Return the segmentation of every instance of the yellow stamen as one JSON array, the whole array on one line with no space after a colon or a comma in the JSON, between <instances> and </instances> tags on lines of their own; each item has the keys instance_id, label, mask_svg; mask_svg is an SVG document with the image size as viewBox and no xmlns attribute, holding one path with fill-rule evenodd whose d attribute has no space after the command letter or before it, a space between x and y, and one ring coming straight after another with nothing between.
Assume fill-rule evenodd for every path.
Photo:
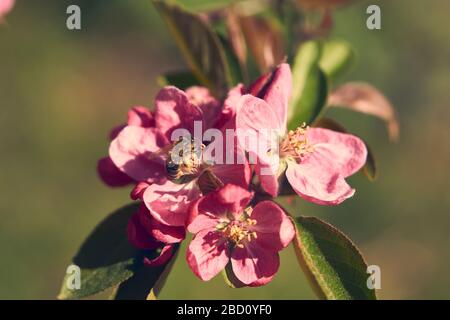
<instances>
[{"instance_id":1,"label":"yellow stamen","mask_svg":"<svg viewBox=\"0 0 450 320\"><path fill-rule=\"evenodd\" d=\"M221 225L218 229L222 231L227 239L231 241L236 247L243 248L244 246L242 242L245 240L249 242L253 239L257 239L257 235L255 231L251 231L248 227L256 225L257 221L252 219L248 218L243 221L238 221L236 220L231 222L226 226Z\"/></svg>"},{"instance_id":2,"label":"yellow stamen","mask_svg":"<svg viewBox=\"0 0 450 320\"><path fill-rule=\"evenodd\" d=\"M280 154L282 157L289 156L293 157L298 160L302 160L305 156L314 151L314 147L308 143L307 132L309 128L304 122L302 125L295 130L290 130L286 138L281 144L280 150Z\"/></svg>"}]
</instances>

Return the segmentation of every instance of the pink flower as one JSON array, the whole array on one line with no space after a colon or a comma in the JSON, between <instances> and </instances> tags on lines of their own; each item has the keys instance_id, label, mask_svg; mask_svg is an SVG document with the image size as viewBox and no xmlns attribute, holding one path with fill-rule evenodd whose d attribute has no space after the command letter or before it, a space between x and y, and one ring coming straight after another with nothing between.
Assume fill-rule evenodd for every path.
<instances>
[{"instance_id":1,"label":"pink flower","mask_svg":"<svg viewBox=\"0 0 450 320\"><path fill-rule=\"evenodd\" d=\"M252 197L252 193L238 186L229 184L218 190L210 193L199 200L193 208L191 221L187 230L196 235L187 249L187 262L194 273L201 279L205 281L212 279L231 261L232 270L236 277L245 285L256 286L266 284L273 278L279 267L279 252L289 244L293 238L295 231L292 223L281 208L272 201L263 201L257 204L253 209L248 206Z\"/></svg>"},{"instance_id":2,"label":"pink flower","mask_svg":"<svg viewBox=\"0 0 450 320\"><path fill-rule=\"evenodd\" d=\"M110 187L121 187L135 182L135 180L117 167L109 156L99 159L97 166L97 171L102 181ZM109 136L110 140L114 140L118 135L127 125L146 128L154 127L154 121L153 114L146 108L142 106L137 106L129 109L127 124L120 125L112 129Z\"/></svg>"},{"instance_id":3,"label":"pink flower","mask_svg":"<svg viewBox=\"0 0 450 320\"><path fill-rule=\"evenodd\" d=\"M192 152L188 159L183 159L183 163L175 163L171 161L175 149L181 144L187 143L194 149L198 143L191 143L191 140L171 141L171 136L175 129L184 129L190 136L195 138L194 129L194 121L201 122L203 130L210 129L221 111L221 105L211 98L204 89L196 87L184 92L174 87L166 87L160 91L156 98L156 107L153 116L155 126L147 127L132 125L125 126L110 144L109 154L112 161L119 171L137 181L144 182L149 185L140 186L131 193L133 198L139 197L143 200L152 216L161 224L172 226L184 226L190 204L202 195L202 188L217 188L227 183L235 183L245 187L249 185L250 175L250 169L247 163L231 165L225 164L211 164L203 162L196 152ZM207 148L214 146L217 141L213 141ZM236 146L234 153L239 152Z\"/></svg>"},{"instance_id":4,"label":"pink flower","mask_svg":"<svg viewBox=\"0 0 450 320\"><path fill-rule=\"evenodd\" d=\"M281 64L273 74L271 84L260 90L259 98L252 95L245 95L240 98L237 108L236 125L239 130L243 130L238 135L240 145L257 159L255 170L265 191L274 197L278 194L279 186L278 177L285 171L286 177L295 192L306 200L323 205L337 205L354 194L355 190L348 185L345 178L357 172L365 163L367 152L365 145L360 139L352 135L340 133L320 128L310 128L302 125L294 131L286 132L288 100L291 93L291 74L289 65ZM246 137L253 134L259 139L250 144Z\"/></svg>"},{"instance_id":5,"label":"pink flower","mask_svg":"<svg viewBox=\"0 0 450 320\"><path fill-rule=\"evenodd\" d=\"M121 187L137 181L146 181L150 182L159 181L157 177L148 176L142 177L142 170L134 170L135 166L147 161L138 158L134 161L129 163L129 167L120 169L110 157L106 157L99 160L97 167L98 174L104 183L112 187ZM156 115L147 108L142 106L136 106L129 110L127 123L118 126L112 129L110 133L110 140L114 140L126 127L148 128L150 135L158 135L158 131L167 130L167 121L166 117L168 117L170 122L172 115L167 112L163 115ZM206 88L198 87L192 87L186 90L184 98L201 110L204 116L209 118L209 122L216 117L220 110L220 104L209 92ZM158 157L153 161L149 161L148 171L152 168L159 172L162 167L157 163L162 164ZM173 87L168 87L160 91L158 100L164 99L168 91L179 90ZM170 137L169 133L165 134L159 132L159 140L163 140L163 144L167 143L162 136ZM155 117L158 117L161 123L158 129L155 124ZM156 105L164 105L162 101L157 101ZM136 129L139 133L143 130ZM127 161L126 159L121 161Z\"/></svg>"},{"instance_id":6,"label":"pink flower","mask_svg":"<svg viewBox=\"0 0 450 320\"><path fill-rule=\"evenodd\" d=\"M15 2L15 0L0 0L0 21L13 9Z\"/></svg>"}]
</instances>

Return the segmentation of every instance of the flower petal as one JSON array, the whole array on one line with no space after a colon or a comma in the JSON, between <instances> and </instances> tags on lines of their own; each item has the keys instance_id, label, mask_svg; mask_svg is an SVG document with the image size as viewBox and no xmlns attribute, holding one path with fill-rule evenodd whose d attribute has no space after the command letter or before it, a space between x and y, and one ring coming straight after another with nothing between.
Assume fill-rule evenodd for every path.
<instances>
[{"instance_id":1,"label":"flower petal","mask_svg":"<svg viewBox=\"0 0 450 320\"><path fill-rule=\"evenodd\" d=\"M151 227L150 234L157 240L164 243L178 243L185 239L185 227L175 227L166 225L159 222L155 219L151 219Z\"/></svg>"},{"instance_id":2,"label":"flower petal","mask_svg":"<svg viewBox=\"0 0 450 320\"><path fill-rule=\"evenodd\" d=\"M205 129L212 127L214 123L219 116L222 106L220 102L213 96L207 88L198 86L194 86L186 89L186 94L188 98L191 103L198 106L202 110Z\"/></svg>"},{"instance_id":3,"label":"flower petal","mask_svg":"<svg viewBox=\"0 0 450 320\"><path fill-rule=\"evenodd\" d=\"M110 157L106 157L99 160L97 166L97 170L100 177L102 181L106 184L111 187L121 187L129 184L135 181L126 174L119 170L116 166L112 161Z\"/></svg>"},{"instance_id":4,"label":"flower petal","mask_svg":"<svg viewBox=\"0 0 450 320\"><path fill-rule=\"evenodd\" d=\"M112 160L117 167L132 178L138 181L156 182L165 180L165 169L164 162L161 157L153 155L167 142L154 128L144 128L132 126L126 126L110 144L109 153Z\"/></svg>"},{"instance_id":5,"label":"flower petal","mask_svg":"<svg viewBox=\"0 0 450 320\"><path fill-rule=\"evenodd\" d=\"M180 227L168 226L157 221L150 213L145 204L141 204L138 212L141 225L146 229L147 233L151 235L154 239L160 242L167 243L177 243L182 241L185 237L185 227Z\"/></svg>"},{"instance_id":6,"label":"flower petal","mask_svg":"<svg viewBox=\"0 0 450 320\"><path fill-rule=\"evenodd\" d=\"M343 177L347 177L355 173L363 167L366 161L367 153L367 149L363 141L359 138L353 135L334 131L322 128L309 128L307 133L309 143L314 146L314 154L320 154L322 158L332 159L331 163L335 168Z\"/></svg>"},{"instance_id":7,"label":"flower petal","mask_svg":"<svg viewBox=\"0 0 450 320\"><path fill-rule=\"evenodd\" d=\"M13 9L15 2L15 0L1 0L0 3L0 20Z\"/></svg>"},{"instance_id":8,"label":"flower petal","mask_svg":"<svg viewBox=\"0 0 450 320\"><path fill-rule=\"evenodd\" d=\"M232 127L234 128L236 126L234 124L231 126L228 125L229 122L235 122L235 116L237 112L238 103L240 99L244 93L244 85L240 84L233 88L229 91L227 97L224 102L219 119L214 125L215 128L221 128L225 126Z\"/></svg>"},{"instance_id":9,"label":"flower petal","mask_svg":"<svg viewBox=\"0 0 450 320\"><path fill-rule=\"evenodd\" d=\"M259 97L263 97L263 90L268 84L271 78L272 74L271 72L267 73L266 73L261 76L249 86L248 91L248 93L254 96Z\"/></svg>"},{"instance_id":10,"label":"flower petal","mask_svg":"<svg viewBox=\"0 0 450 320\"><path fill-rule=\"evenodd\" d=\"M156 240L152 238L143 226L140 220L139 213L135 213L130 219L128 223L127 229L128 239L131 244L137 248L146 250L149 249L153 249L157 248L160 244Z\"/></svg>"},{"instance_id":11,"label":"flower petal","mask_svg":"<svg viewBox=\"0 0 450 320\"><path fill-rule=\"evenodd\" d=\"M156 126L166 137L169 141L171 138L171 134L175 129L180 128L186 129L193 134L194 121L203 121L203 113L200 107L190 102L186 93L173 86L169 86L162 89L158 94L155 101L156 105L155 112L155 120Z\"/></svg>"},{"instance_id":12,"label":"flower petal","mask_svg":"<svg viewBox=\"0 0 450 320\"><path fill-rule=\"evenodd\" d=\"M278 176L279 168L279 163L263 163L267 158L263 160L260 158L258 163L254 166L256 174L258 175L263 190L273 197L277 197L279 190L279 174Z\"/></svg>"},{"instance_id":13,"label":"flower petal","mask_svg":"<svg viewBox=\"0 0 450 320\"><path fill-rule=\"evenodd\" d=\"M257 287L265 285L271 281L274 278L275 274L271 275L273 276L266 277L262 277L254 282L253 282L250 284L247 285L250 287Z\"/></svg>"},{"instance_id":14,"label":"flower petal","mask_svg":"<svg viewBox=\"0 0 450 320\"><path fill-rule=\"evenodd\" d=\"M322 205L337 205L353 195L355 191L348 185L341 174L337 172L331 163L331 159L321 157L312 153L307 160L299 164L293 161L288 161L288 167L286 171L286 176L293 189L303 198L308 201Z\"/></svg>"},{"instance_id":15,"label":"flower petal","mask_svg":"<svg viewBox=\"0 0 450 320\"><path fill-rule=\"evenodd\" d=\"M212 215L206 214L198 214L189 225L188 224L187 230L192 233L195 234L201 231L208 229L210 230L215 228L220 222L220 219Z\"/></svg>"},{"instance_id":16,"label":"flower petal","mask_svg":"<svg viewBox=\"0 0 450 320\"><path fill-rule=\"evenodd\" d=\"M251 214L250 218L256 221L256 223L252 228L257 234L257 238L252 240L258 247L271 251L279 251L289 245L295 234L294 226L283 210L275 203L271 201L262 201L255 206Z\"/></svg>"},{"instance_id":17,"label":"flower petal","mask_svg":"<svg viewBox=\"0 0 450 320\"><path fill-rule=\"evenodd\" d=\"M189 245L186 256L187 263L196 276L198 276L201 280L206 281L210 280L225 268L229 260L229 254L226 240L222 237L221 233L210 230L203 230L196 235Z\"/></svg>"},{"instance_id":18,"label":"flower petal","mask_svg":"<svg viewBox=\"0 0 450 320\"><path fill-rule=\"evenodd\" d=\"M233 214L237 220L249 203L253 195L253 193L239 186L228 184L218 190L214 191L203 197L198 205L198 209L199 213L208 214L218 218L226 218L228 213Z\"/></svg>"},{"instance_id":19,"label":"flower petal","mask_svg":"<svg viewBox=\"0 0 450 320\"><path fill-rule=\"evenodd\" d=\"M173 254L173 250L174 246L173 244L169 244L164 246L161 250L160 255L152 259L150 259L146 257L144 259L144 265L148 266L149 267L155 267L160 266L165 264L169 261Z\"/></svg>"},{"instance_id":20,"label":"flower petal","mask_svg":"<svg viewBox=\"0 0 450 320\"><path fill-rule=\"evenodd\" d=\"M189 213L189 209L191 202L195 200L200 196L200 192L193 182L186 184L176 184L170 181L167 181L163 184L153 184L148 187L144 193L143 199L152 216L158 221L169 226L184 226Z\"/></svg>"},{"instance_id":21,"label":"flower petal","mask_svg":"<svg viewBox=\"0 0 450 320\"><path fill-rule=\"evenodd\" d=\"M278 253L275 251L269 251L258 247L253 241L246 244L244 248L235 247L232 253L231 258L233 271L237 278L243 283L247 285L251 284L266 278L270 279L275 275L278 270L280 261Z\"/></svg>"},{"instance_id":22,"label":"flower petal","mask_svg":"<svg viewBox=\"0 0 450 320\"><path fill-rule=\"evenodd\" d=\"M239 105L236 119L237 137L240 146L245 150L256 156L260 159L266 159L270 150L275 148L279 145L278 137L284 133L285 128L272 108L263 100L250 95L243 95L239 101ZM255 164L252 160L250 164ZM267 163L270 161L263 161Z\"/></svg>"},{"instance_id":23,"label":"flower petal","mask_svg":"<svg viewBox=\"0 0 450 320\"><path fill-rule=\"evenodd\" d=\"M290 68L287 63L283 63L276 68L273 72L272 77L269 82L263 90L261 97L269 104L276 113L281 121L284 127L286 127L287 120L288 102L292 92L292 76Z\"/></svg>"},{"instance_id":24,"label":"flower petal","mask_svg":"<svg viewBox=\"0 0 450 320\"><path fill-rule=\"evenodd\" d=\"M156 124L155 123L153 116L151 112L148 108L141 106L136 106L132 108L131 108L128 113L128 120L127 122L129 126L147 127L152 127Z\"/></svg>"},{"instance_id":25,"label":"flower petal","mask_svg":"<svg viewBox=\"0 0 450 320\"><path fill-rule=\"evenodd\" d=\"M145 191L150 184L149 184L146 182L139 182L139 183L135 185L135 186L130 193L130 196L132 200L135 200L142 199Z\"/></svg>"},{"instance_id":26,"label":"flower petal","mask_svg":"<svg viewBox=\"0 0 450 320\"><path fill-rule=\"evenodd\" d=\"M245 164L223 164L215 165L211 167L211 171L220 179L223 184L232 184L240 186L246 188L248 188L250 181L251 175L251 171L250 167L247 163Z\"/></svg>"},{"instance_id":27,"label":"flower petal","mask_svg":"<svg viewBox=\"0 0 450 320\"><path fill-rule=\"evenodd\" d=\"M203 161L214 165L209 169L220 179L223 184L233 184L248 188L251 177L251 169L245 156L245 152L239 145L235 131L235 125L229 122L220 131L224 138L222 139L214 139L205 149L203 153Z\"/></svg>"},{"instance_id":28,"label":"flower petal","mask_svg":"<svg viewBox=\"0 0 450 320\"><path fill-rule=\"evenodd\" d=\"M109 134L109 139L110 141L114 140L123 129L124 128L128 125L125 124L122 124L117 126L113 128L112 128Z\"/></svg>"}]
</instances>

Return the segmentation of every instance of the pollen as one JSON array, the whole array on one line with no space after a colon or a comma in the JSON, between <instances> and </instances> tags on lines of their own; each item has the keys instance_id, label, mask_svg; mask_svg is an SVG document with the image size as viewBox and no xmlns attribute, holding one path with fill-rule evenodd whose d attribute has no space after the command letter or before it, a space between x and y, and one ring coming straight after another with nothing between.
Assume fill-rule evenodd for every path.
<instances>
[{"instance_id":1,"label":"pollen","mask_svg":"<svg viewBox=\"0 0 450 320\"><path fill-rule=\"evenodd\" d=\"M256 232L249 229L250 226L254 226L256 224L256 220L248 219L244 221L233 221L223 228L221 230L226 238L233 244L237 247L242 248L244 247L243 241L249 242L257 238Z\"/></svg>"},{"instance_id":2,"label":"pollen","mask_svg":"<svg viewBox=\"0 0 450 320\"><path fill-rule=\"evenodd\" d=\"M314 147L308 142L307 133L309 127L304 123L295 130L290 130L285 138L281 144L280 151L281 156L289 156L294 158L298 160L302 160L306 156L314 151Z\"/></svg>"}]
</instances>

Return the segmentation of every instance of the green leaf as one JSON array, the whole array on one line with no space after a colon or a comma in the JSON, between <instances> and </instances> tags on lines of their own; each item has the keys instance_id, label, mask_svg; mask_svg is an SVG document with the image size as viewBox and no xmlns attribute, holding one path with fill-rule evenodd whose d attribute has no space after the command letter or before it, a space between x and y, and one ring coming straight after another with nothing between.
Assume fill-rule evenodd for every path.
<instances>
[{"instance_id":1,"label":"green leaf","mask_svg":"<svg viewBox=\"0 0 450 320\"><path fill-rule=\"evenodd\" d=\"M209 88L213 94L220 98L224 98L232 84L232 80L226 54L220 40L205 20L198 15L187 11L176 5L171 4L165 1L158 0L154 0L153 3L165 20L189 66L193 73L201 84Z\"/></svg>"},{"instance_id":2,"label":"green leaf","mask_svg":"<svg viewBox=\"0 0 450 320\"><path fill-rule=\"evenodd\" d=\"M161 266L154 267L150 267L143 265L135 271L133 276L119 285L114 292L114 300L156 300L161 290L164 285L168 275L170 272L174 264L178 254L179 246L177 245L173 250L173 255L169 262Z\"/></svg>"},{"instance_id":3,"label":"green leaf","mask_svg":"<svg viewBox=\"0 0 450 320\"><path fill-rule=\"evenodd\" d=\"M243 74L242 72L240 63L230 43L224 37L220 37L220 40L223 47L229 68L230 72L230 81L231 86L235 86L238 84L243 82Z\"/></svg>"},{"instance_id":4,"label":"green leaf","mask_svg":"<svg viewBox=\"0 0 450 320\"><path fill-rule=\"evenodd\" d=\"M310 125L320 114L326 104L328 93L328 83L326 75L319 67L319 61L321 54L321 44L317 41L307 41L299 49L295 58L292 72L293 76L293 88L288 117L289 117L288 127L290 130L298 127L304 122Z\"/></svg>"},{"instance_id":5,"label":"green leaf","mask_svg":"<svg viewBox=\"0 0 450 320\"><path fill-rule=\"evenodd\" d=\"M349 43L342 41L335 40L333 41L328 41L323 44L322 52L319 63L320 67L327 75L329 79L334 80L339 77L345 74L352 66L354 62L355 58L355 52Z\"/></svg>"},{"instance_id":6,"label":"green leaf","mask_svg":"<svg viewBox=\"0 0 450 320\"><path fill-rule=\"evenodd\" d=\"M320 298L337 300L343 299L347 300L352 299L376 300L376 292L367 288L367 280L369 276L367 272L367 265L360 252L347 236L337 229L329 224L315 217L302 217L294 218L296 229L296 236L294 240L294 245L298 260L303 270L307 276L315 291Z\"/></svg>"},{"instance_id":7,"label":"green leaf","mask_svg":"<svg viewBox=\"0 0 450 320\"><path fill-rule=\"evenodd\" d=\"M71 278L72 274L66 274L58 299L76 299L86 297L101 292L122 282L131 277L135 268L140 264L135 258L139 251L129 244L126 233L129 218L136 212L139 204L133 204L122 208L110 215L98 225L85 241L73 259L73 264L77 266L81 269L81 285L80 289L69 289L67 285Z\"/></svg>"},{"instance_id":8,"label":"green leaf","mask_svg":"<svg viewBox=\"0 0 450 320\"><path fill-rule=\"evenodd\" d=\"M188 71L184 71L181 72L168 73L161 75L157 78L157 82L160 87L168 86L171 85L183 90L187 89L187 88L192 86L199 85L198 79L194 76L192 72Z\"/></svg>"}]
</instances>

